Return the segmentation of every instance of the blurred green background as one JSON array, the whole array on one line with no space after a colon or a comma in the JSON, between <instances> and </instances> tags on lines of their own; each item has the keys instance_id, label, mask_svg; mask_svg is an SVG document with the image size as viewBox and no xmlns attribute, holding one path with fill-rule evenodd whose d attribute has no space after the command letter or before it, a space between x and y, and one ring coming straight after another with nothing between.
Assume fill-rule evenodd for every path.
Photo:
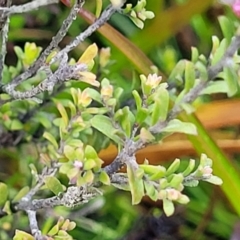
<instances>
[{"instance_id":1,"label":"blurred green background","mask_svg":"<svg viewBox=\"0 0 240 240\"><path fill-rule=\"evenodd\" d=\"M151 62L158 67L164 76L168 76L178 61L183 58L190 59L192 46L196 47L200 52L208 56L211 49L211 39L214 34L221 39L222 35L218 21L218 16L225 15L233 21L238 21L229 8L211 0L148 0L147 9L155 12L155 18L146 22L143 30L139 30L127 17L116 13L111 19L109 23L112 27L108 26L99 33L94 33L87 41L80 45L70 54L77 59L90 43L96 42L99 48L110 46L112 63L107 70L99 74L99 79L105 77L109 78L115 86L121 86L124 90L124 96L123 105L131 101L131 91L139 87L138 73L148 73ZM131 194L106 188L104 195L81 207L69 210L59 207L55 210L41 211L39 217L43 232L47 232L59 215L76 220L77 226L71 233L75 239L92 239L96 240L107 239L145 240L164 239L240 239L240 226L236 225L239 220L239 213L228 198L240 203L237 192L230 192L227 198L220 188L202 182L199 187L185 190L191 201L187 206L178 206L175 216L168 218L162 213L161 202L154 203L145 197L139 206L131 206ZM195 102L197 109L197 115L203 124L207 128L208 132L225 152L231 164L238 167L240 158L239 125L240 121L239 100L239 94L233 99L228 99L224 94L217 94L207 98L202 98ZM58 5L52 5L27 14L11 16L8 49L6 65L17 65L17 58L12 47L17 46L23 47L26 42L36 42L38 46L46 47L65 19L70 9L60 2ZM30 175L27 164L38 162L37 151L32 148L34 140L30 145L24 141L20 141L17 147L10 144L12 139L0 149L0 178L13 187L11 191L13 196L21 187L29 184ZM167 144L155 149L150 154L144 151L139 154L139 158L151 157L150 161L167 165L176 157L181 157L183 168L191 156L197 156L193 147L184 136L177 135L167 140ZM11 239L14 228L28 229L27 218L20 213L0 219L0 240ZM72 38L84 30L89 24L90 19L83 15L76 19L60 46L64 47ZM95 12L96 2L92 0L87 0L84 6L85 11ZM110 161L115 152L109 148L102 154L103 159ZM34 137L36 141L42 133L36 131ZM221 164L216 151L216 159L213 164ZM228 169L224 169L220 174L229 174ZM13 4L20 4L25 1L13 1ZM109 1L103 0L103 6L107 5ZM236 181L233 177L227 184ZM10 133L13 140L16 133ZM137 3L133 0L128 3ZM234 234L235 238L231 238Z\"/></svg>"}]
</instances>

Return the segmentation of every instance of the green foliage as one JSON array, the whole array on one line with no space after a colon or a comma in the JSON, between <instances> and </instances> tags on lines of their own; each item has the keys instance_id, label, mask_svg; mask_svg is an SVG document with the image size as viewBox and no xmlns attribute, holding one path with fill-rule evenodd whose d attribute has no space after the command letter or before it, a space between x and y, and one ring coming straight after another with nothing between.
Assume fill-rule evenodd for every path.
<instances>
[{"instance_id":1,"label":"green foliage","mask_svg":"<svg viewBox=\"0 0 240 240\"><path fill-rule=\"evenodd\" d=\"M68 60L69 65L79 64L86 65L87 71L79 72L82 83L75 81L67 81L62 88L54 89L52 94L41 94L42 105L32 102L33 98L10 102L0 106L1 131L9 133L21 133L20 141L35 144L37 139L38 162L31 165L24 183L32 181L32 188L24 187L18 192L4 183L0 183L0 204L4 211L11 214L8 208L9 201L17 204L26 200L34 187L38 185L43 200L51 192L64 206L73 207L83 204L91 204L90 200L103 193L108 194L112 187L130 192L133 204L139 204L145 195L154 201L160 200L163 204L163 211L168 216L174 215L176 204L191 204L186 187L198 187L200 180L217 185L222 185L222 179L212 174L212 160L202 153L199 165L191 158L183 170L181 160L177 158L167 167L158 164L154 165L145 159L144 163L137 163L134 152L147 145L161 141L167 135L177 133L197 135L199 131L193 123L178 119L176 115L182 110L189 114L195 111L192 104L198 96L219 93L226 93L229 97L236 96L239 91L238 70L239 57L236 53L218 74L218 80L209 82L209 68L218 64L224 56L235 32L235 28L231 20L223 16L219 20L224 37L221 41L216 36L212 37L213 43L209 59L200 54L197 48L192 48L191 61L181 60L177 63L168 78L167 83L151 67L151 74L141 74L135 78L140 81L135 89L125 82L128 93L132 92L130 104L123 102L127 96L125 89L121 87L121 73L117 73L117 78L114 82L114 75L111 69L110 48L99 49L95 43L89 45L79 58ZM122 225L117 229L107 227L105 223L95 222L82 218L72 222L68 219L69 211L59 209L60 215L68 217L60 217L57 224L45 223L45 232L48 239L74 239L68 231L76 230L76 223L81 222L82 228L93 232L96 236L102 234L104 239L116 239L128 231L131 223L126 221L130 216L131 206L126 205L126 214L122 218ZM23 48L15 46L14 50L18 58L16 66L5 66L3 72L4 84L28 68L38 58L42 48L33 43L27 42ZM143 28L145 20L153 18L155 14L145 10L146 0L141 0L133 8L132 4L126 4L126 9L120 11L129 17L137 27ZM118 166L114 171L110 171L108 167L103 166L104 162L99 156L99 151L111 142L118 147L118 154L114 161ZM36 75L21 84L17 89L21 91L29 90L47 77L43 70L39 69ZM43 63L50 66L54 73L59 67L59 63L51 65L59 50L55 48ZM32 235L16 229L14 239L34 239ZM82 190L81 194L70 196L68 203L64 202L68 190L75 187ZM99 17L104 5L102 1L96 0L96 16ZM174 51L164 52L162 60L169 59L169 56L178 56ZM2 101L11 100L11 96L2 92L0 96ZM201 83L205 86L192 96L191 91L197 88ZM114 7L119 8L123 2L111 0ZM108 206L112 212L117 211L119 206ZM26 170L23 166L29 164L28 159L20 167ZM126 171L118 172L126 165ZM46 165L41 172L39 166ZM119 201L114 195L114 203ZM175 84L172 90L170 84Z\"/></svg>"}]
</instances>

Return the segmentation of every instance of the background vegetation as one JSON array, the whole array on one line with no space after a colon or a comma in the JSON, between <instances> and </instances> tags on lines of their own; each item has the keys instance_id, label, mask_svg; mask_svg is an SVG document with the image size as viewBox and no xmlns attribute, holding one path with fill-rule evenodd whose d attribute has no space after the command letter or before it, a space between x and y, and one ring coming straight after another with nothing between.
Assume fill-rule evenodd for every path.
<instances>
[{"instance_id":1,"label":"background vegetation","mask_svg":"<svg viewBox=\"0 0 240 240\"><path fill-rule=\"evenodd\" d=\"M183 170L192 156L197 157L199 153L205 152L214 160L214 173L223 179L225 185L221 188L202 182L199 187L184 190L191 200L187 206L178 206L175 215L168 218L162 212L162 205L160 201L154 202L145 197L139 206L131 206L131 194L111 188L106 188L105 194L80 207L70 210L58 206L55 212L51 210L43 212L39 219L43 227L43 233L48 231L53 222L60 216L74 218L77 226L70 234L76 239L217 239L230 239L231 235L238 233L234 229L235 224L239 221L240 207L239 200L240 193L239 176L240 145L239 134L240 112L240 96L239 92L232 98L228 98L226 94L216 94L198 99L194 104L199 122L190 117L186 120L194 121L200 133L199 137L187 137L181 134L175 134L165 139L164 143L148 147L140 151L137 155L137 159L140 163L146 158L152 163L167 166L176 158L181 158ZM107 77L115 87L120 86L125 90L119 104L123 106L132 104L132 89L140 89L139 73L149 74L151 62L160 70L164 80L169 75L176 64L181 59L191 59L191 46L196 47L200 53L208 55L211 49L211 41L213 34L222 39L218 18L223 15L234 22L237 18L228 7L221 5L218 1L206 0L147 0L147 9L155 13L155 19L146 21L144 29L140 30L126 17L120 14L115 14L105 26L79 46L72 52L72 56L78 58L89 44L95 42L99 48L106 47L111 47L111 64L103 71L95 69L99 78ZM24 125L24 135L17 129L1 134L0 145L0 179L10 186L12 196L16 194L21 188L29 184L31 178L28 165L32 163L38 166L38 151L34 143L42 138L43 130L37 123L36 119L46 126L45 118L52 117L38 113L38 109L29 112L24 102L19 102L17 111L12 115ZM14 66L18 64L17 52L14 46L24 47L26 42L35 42L37 46L45 48L52 37L61 26L69 11L67 1L63 1L66 5L60 3L29 13L11 16L8 50L6 61L7 66ZM62 46L66 45L74 36L82 31L93 21L88 13L96 11L96 4L94 0L85 2L84 9L71 27L67 35L62 42ZM0 219L0 240L11 239L15 228L28 230L28 220L20 213ZM88 136L88 140L99 150L106 148L98 153L107 165L118 153L116 147L98 136ZM51 109L53 113L58 112L47 99L39 107L42 111ZM64 99L66 92L61 88L56 92L55 99ZM215 147L215 143L223 150L224 155ZM238 174L231 173L231 168L235 169ZM84 87L83 83L74 85ZM0 120L5 121L3 113ZM21 5L21 1L12 2ZM175 87L182 88L170 82ZM30 137L32 142L26 142ZM107 5L107 0L102 2Z\"/></svg>"}]
</instances>

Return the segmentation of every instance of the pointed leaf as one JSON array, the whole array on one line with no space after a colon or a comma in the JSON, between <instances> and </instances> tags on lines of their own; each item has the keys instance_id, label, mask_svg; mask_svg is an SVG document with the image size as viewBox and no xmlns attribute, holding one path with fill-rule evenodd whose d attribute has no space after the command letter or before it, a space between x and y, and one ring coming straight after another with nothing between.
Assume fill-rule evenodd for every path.
<instances>
[{"instance_id":1,"label":"pointed leaf","mask_svg":"<svg viewBox=\"0 0 240 240\"><path fill-rule=\"evenodd\" d=\"M102 4L103 6L102 0L96 0L96 10L95 14L97 18L99 18L102 10Z\"/></svg>"},{"instance_id":2,"label":"pointed leaf","mask_svg":"<svg viewBox=\"0 0 240 240\"><path fill-rule=\"evenodd\" d=\"M184 171L183 173L182 171L183 176L187 176L194 170L195 164L195 160L194 159L190 159L187 167Z\"/></svg>"},{"instance_id":3,"label":"pointed leaf","mask_svg":"<svg viewBox=\"0 0 240 240\"><path fill-rule=\"evenodd\" d=\"M205 181L211 183L215 185L222 185L223 183L222 179L216 176L212 176L208 179L204 180Z\"/></svg>"},{"instance_id":4,"label":"pointed leaf","mask_svg":"<svg viewBox=\"0 0 240 240\"><path fill-rule=\"evenodd\" d=\"M46 178L45 176L45 183L48 189L52 191L55 195L57 195L62 192L64 191L63 187L59 180L55 177L51 176L47 176Z\"/></svg>"},{"instance_id":5,"label":"pointed leaf","mask_svg":"<svg viewBox=\"0 0 240 240\"><path fill-rule=\"evenodd\" d=\"M115 142L118 143L123 143L122 139L118 136L117 135L117 130L113 127L112 122L108 117L101 115L95 115L90 121L92 126L99 131Z\"/></svg>"},{"instance_id":6,"label":"pointed leaf","mask_svg":"<svg viewBox=\"0 0 240 240\"><path fill-rule=\"evenodd\" d=\"M221 16L218 18L220 25L221 29L223 33L223 36L226 38L228 43L230 43L232 38L233 37L235 32L235 27L233 23L232 25L232 21L225 16Z\"/></svg>"},{"instance_id":7,"label":"pointed leaf","mask_svg":"<svg viewBox=\"0 0 240 240\"><path fill-rule=\"evenodd\" d=\"M96 57L98 50L98 48L96 44L94 43L95 44L91 44L85 51L80 58L78 62L87 64L87 65Z\"/></svg>"},{"instance_id":8,"label":"pointed leaf","mask_svg":"<svg viewBox=\"0 0 240 240\"><path fill-rule=\"evenodd\" d=\"M227 46L227 40L225 39L223 39L220 44L218 48L217 48L215 53L213 55L212 61L212 65L215 65L223 56L226 50Z\"/></svg>"},{"instance_id":9,"label":"pointed leaf","mask_svg":"<svg viewBox=\"0 0 240 240\"><path fill-rule=\"evenodd\" d=\"M47 132L44 132L43 137L47 139L48 141L52 143L55 148L58 149L58 144L54 137L51 133Z\"/></svg>"},{"instance_id":10,"label":"pointed leaf","mask_svg":"<svg viewBox=\"0 0 240 240\"><path fill-rule=\"evenodd\" d=\"M34 240L35 238L31 235L23 231L17 230L16 229L15 234L13 238L13 240Z\"/></svg>"},{"instance_id":11,"label":"pointed leaf","mask_svg":"<svg viewBox=\"0 0 240 240\"><path fill-rule=\"evenodd\" d=\"M29 192L29 188L30 187L26 186L22 188L17 194L12 201L13 202L17 202Z\"/></svg>"},{"instance_id":12,"label":"pointed leaf","mask_svg":"<svg viewBox=\"0 0 240 240\"><path fill-rule=\"evenodd\" d=\"M157 201L158 199L158 193L154 187L153 185L148 182L144 181L144 184L146 195L150 197L153 201Z\"/></svg>"},{"instance_id":13,"label":"pointed leaf","mask_svg":"<svg viewBox=\"0 0 240 240\"><path fill-rule=\"evenodd\" d=\"M174 212L174 206L173 202L167 199L163 199L163 209L166 215L167 216L171 216Z\"/></svg>"},{"instance_id":14,"label":"pointed leaf","mask_svg":"<svg viewBox=\"0 0 240 240\"><path fill-rule=\"evenodd\" d=\"M179 188L180 184L182 184L184 179L184 177L180 172L179 174L175 174L172 179L170 183L169 183L172 188L177 189Z\"/></svg>"},{"instance_id":15,"label":"pointed leaf","mask_svg":"<svg viewBox=\"0 0 240 240\"><path fill-rule=\"evenodd\" d=\"M92 171L90 170L86 171L86 172L83 177L83 178L85 182L86 183L90 183L91 184L92 183L94 179L94 175Z\"/></svg>"},{"instance_id":16,"label":"pointed leaf","mask_svg":"<svg viewBox=\"0 0 240 240\"><path fill-rule=\"evenodd\" d=\"M224 70L225 76L225 80L227 84L228 88L228 91L227 92L229 97L230 97L234 96L237 92L238 90L238 76L235 70L230 67L225 67Z\"/></svg>"},{"instance_id":17,"label":"pointed leaf","mask_svg":"<svg viewBox=\"0 0 240 240\"><path fill-rule=\"evenodd\" d=\"M87 145L84 151L85 157L88 159L98 159L98 155L96 151L92 146L88 145Z\"/></svg>"},{"instance_id":18,"label":"pointed leaf","mask_svg":"<svg viewBox=\"0 0 240 240\"><path fill-rule=\"evenodd\" d=\"M110 185L111 183L109 176L105 171L102 171L99 176L99 181L106 185Z\"/></svg>"},{"instance_id":19,"label":"pointed leaf","mask_svg":"<svg viewBox=\"0 0 240 240\"><path fill-rule=\"evenodd\" d=\"M23 125L18 119L14 119L11 121L10 130L14 131L23 129Z\"/></svg>"},{"instance_id":20,"label":"pointed leaf","mask_svg":"<svg viewBox=\"0 0 240 240\"><path fill-rule=\"evenodd\" d=\"M57 107L64 122L65 127L68 125L69 121L67 113L64 107L61 103L57 103Z\"/></svg>"},{"instance_id":21,"label":"pointed leaf","mask_svg":"<svg viewBox=\"0 0 240 240\"><path fill-rule=\"evenodd\" d=\"M202 90L201 93L202 94L207 94L224 93L228 93L228 86L226 81L220 80L218 81L216 81L208 83L207 87Z\"/></svg>"},{"instance_id":22,"label":"pointed leaf","mask_svg":"<svg viewBox=\"0 0 240 240\"><path fill-rule=\"evenodd\" d=\"M0 183L0 206L3 206L7 200L8 198L8 189L7 185L1 182Z\"/></svg>"},{"instance_id":23,"label":"pointed leaf","mask_svg":"<svg viewBox=\"0 0 240 240\"><path fill-rule=\"evenodd\" d=\"M96 164L95 160L91 159L88 159L88 160L84 162L84 168L82 169L86 170L90 170L94 168L94 166L95 168L97 164Z\"/></svg>"},{"instance_id":24,"label":"pointed leaf","mask_svg":"<svg viewBox=\"0 0 240 240\"><path fill-rule=\"evenodd\" d=\"M171 174L176 172L178 169L180 165L180 159L175 159L174 161L169 167L166 172L166 176L172 175Z\"/></svg>"},{"instance_id":25,"label":"pointed leaf","mask_svg":"<svg viewBox=\"0 0 240 240\"><path fill-rule=\"evenodd\" d=\"M144 189L143 180L141 179L136 179L134 171L131 165L128 164L127 167L127 173L129 180L129 184L132 196L132 204L138 204L141 200L144 195Z\"/></svg>"},{"instance_id":26,"label":"pointed leaf","mask_svg":"<svg viewBox=\"0 0 240 240\"><path fill-rule=\"evenodd\" d=\"M197 135L197 130L194 124L185 122L183 122L177 119L174 119L170 121L167 127L166 127L161 131L166 132L173 133L177 132L182 133L194 135Z\"/></svg>"},{"instance_id":27,"label":"pointed leaf","mask_svg":"<svg viewBox=\"0 0 240 240\"><path fill-rule=\"evenodd\" d=\"M195 68L193 63L189 61L186 61L185 70L185 84L184 88L186 91L187 92L194 86L195 80Z\"/></svg>"}]
</instances>

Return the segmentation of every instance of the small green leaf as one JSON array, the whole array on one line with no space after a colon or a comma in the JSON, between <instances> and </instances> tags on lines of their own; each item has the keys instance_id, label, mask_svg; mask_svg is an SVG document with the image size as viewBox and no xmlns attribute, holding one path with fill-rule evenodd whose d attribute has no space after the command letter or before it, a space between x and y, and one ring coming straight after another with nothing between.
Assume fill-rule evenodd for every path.
<instances>
[{"instance_id":1,"label":"small green leaf","mask_svg":"<svg viewBox=\"0 0 240 240\"><path fill-rule=\"evenodd\" d=\"M183 174L179 173L180 174L174 174L173 178L172 179L169 184L172 188L178 189L181 183L182 185L184 178Z\"/></svg>"},{"instance_id":2,"label":"small green leaf","mask_svg":"<svg viewBox=\"0 0 240 240\"><path fill-rule=\"evenodd\" d=\"M14 131L18 130L22 130L23 129L23 125L19 120L15 119L14 119L11 121L10 130Z\"/></svg>"},{"instance_id":3,"label":"small green leaf","mask_svg":"<svg viewBox=\"0 0 240 240\"><path fill-rule=\"evenodd\" d=\"M129 18L133 21L133 22L138 28L143 29L144 25L143 21L140 20L140 19L132 17Z\"/></svg>"},{"instance_id":4,"label":"small green leaf","mask_svg":"<svg viewBox=\"0 0 240 240\"><path fill-rule=\"evenodd\" d=\"M234 35L235 31L235 27L233 23L225 16L224 17L223 15L218 18L220 25L221 29L223 33L224 38L226 38L229 45L229 42L230 44L232 38Z\"/></svg>"},{"instance_id":5,"label":"small green leaf","mask_svg":"<svg viewBox=\"0 0 240 240\"><path fill-rule=\"evenodd\" d=\"M75 149L74 147L67 145L65 145L63 149L63 152L66 158L67 158L71 161L76 160Z\"/></svg>"},{"instance_id":6,"label":"small green leaf","mask_svg":"<svg viewBox=\"0 0 240 240\"><path fill-rule=\"evenodd\" d=\"M17 202L26 195L29 191L29 187L27 186L26 186L22 188L13 199L12 202Z\"/></svg>"},{"instance_id":7,"label":"small green leaf","mask_svg":"<svg viewBox=\"0 0 240 240\"><path fill-rule=\"evenodd\" d=\"M82 148L83 144L83 142L79 139L71 139L73 138L66 140L65 144L66 142L66 144L71 146L74 147L78 148Z\"/></svg>"},{"instance_id":8,"label":"small green leaf","mask_svg":"<svg viewBox=\"0 0 240 240\"><path fill-rule=\"evenodd\" d=\"M8 189L7 185L1 182L0 183L0 206L3 206L7 200L8 198Z\"/></svg>"},{"instance_id":9,"label":"small green leaf","mask_svg":"<svg viewBox=\"0 0 240 240\"><path fill-rule=\"evenodd\" d=\"M140 168L139 168L135 171L135 175L136 179L142 179L144 175L144 170Z\"/></svg>"},{"instance_id":10,"label":"small green leaf","mask_svg":"<svg viewBox=\"0 0 240 240\"><path fill-rule=\"evenodd\" d=\"M153 201L157 201L158 199L158 193L154 187L153 184L152 184L148 182L144 181L144 184L146 195L150 197Z\"/></svg>"},{"instance_id":11,"label":"small green leaf","mask_svg":"<svg viewBox=\"0 0 240 240\"><path fill-rule=\"evenodd\" d=\"M209 158L206 154L202 153L200 157L200 166L202 167L204 167L209 166L207 167L212 167L213 162L212 159Z\"/></svg>"},{"instance_id":12,"label":"small green leaf","mask_svg":"<svg viewBox=\"0 0 240 240\"><path fill-rule=\"evenodd\" d=\"M159 183L161 187L161 189L164 189L168 187L169 185L169 184L166 178L161 178L159 181Z\"/></svg>"},{"instance_id":13,"label":"small green leaf","mask_svg":"<svg viewBox=\"0 0 240 240\"><path fill-rule=\"evenodd\" d=\"M67 231L65 230L67 230L70 223L70 220L68 219L66 219L63 224L62 223L61 230Z\"/></svg>"},{"instance_id":14,"label":"small green leaf","mask_svg":"<svg viewBox=\"0 0 240 240\"><path fill-rule=\"evenodd\" d=\"M187 195L181 194L179 198L178 197L177 202L181 204L185 204L189 203L190 199L186 196Z\"/></svg>"},{"instance_id":15,"label":"small green leaf","mask_svg":"<svg viewBox=\"0 0 240 240\"><path fill-rule=\"evenodd\" d=\"M213 54L212 63L211 61L212 65L215 65L223 56L226 50L228 43L227 45L227 40L225 39L223 39L220 44L218 48L217 48L215 53Z\"/></svg>"},{"instance_id":16,"label":"small green leaf","mask_svg":"<svg viewBox=\"0 0 240 240\"><path fill-rule=\"evenodd\" d=\"M57 103L57 107L64 122L65 127L67 127L67 126L69 122L68 116L66 111L64 107L61 103Z\"/></svg>"},{"instance_id":17,"label":"small green leaf","mask_svg":"<svg viewBox=\"0 0 240 240\"><path fill-rule=\"evenodd\" d=\"M223 182L222 179L216 176L212 176L208 179L204 180L205 181L211 183L215 185L222 185Z\"/></svg>"},{"instance_id":18,"label":"small green leaf","mask_svg":"<svg viewBox=\"0 0 240 240\"><path fill-rule=\"evenodd\" d=\"M186 91L187 92L194 86L195 80L195 68L193 63L189 61L186 61L185 68L185 84L184 88Z\"/></svg>"},{"instance_id":19,"label":"small green leaf","mask_svg":"<svg viewBox=\"0 0 240 240\"><path fill-rule=\"evenodd\" d=\"M157 166L156 171L155 173L149 176L149 180L151 180L155 181L160 179L165 176L166 172L166 169L165 168L161 166Z\"/></svg>"},{"instance_id":20,"label":"small green leaf","mask_svg":"<svg viewBox=\"0 0 240 240\"><path fill-rule=\"evenodd\" d=\"M191 62L196 63L198 60L199 56L198 49L194 47L191 47Z\"/></svg>"},{"instance_id":21,"label":"small green leaf","mask_svg":"<svg viewBox=\"0 0 240 240\"><path fill-rule=\"evenodd\" d=\"M167 199L163 199L163 209L166 215L167 216L171 216L174 212L174 206L173 202Z\"/></svg>"},{"instance_id":22,"label":"small green leaf","mask_svg":"<svg viewBox=\"0 0 240 240\"><path fill-rule=\"evenodd\" d=\"M175 159L174 161L169 167L166 172L166 176L168 176L176 172L178 169L180 165L180 159Z\"/></svg>"},{"instance_id":23,"label":"small green leaf","mask_svg":"<svg viewBox=\"0 0 240 240\"><path fill-rule=\"evenodd\" d=\"M43 137L47 139L48 141L52 143L53 146L57 149L58 149L58 144L54 137L51 133L47 132L44 132Z\"/></svg>"},{"instance_id":24,"label":"small green leaf","mask_svg":"<svg viewBox=\"0 0 240 240\"><path fill-rule=\"evenodd\" d=\"M159 89L157 95L158 93L159 99L159 103L158 107L160 108L160 113L158 121L165 121L167 117L169 106L169 91L165 88L163 87Z\"/></svg>"},{"instance_id":25,"label":"small green leaf","mask_svg":"<svg viewBox=\"0 0 240 240\"><path fill-rule=\"evenodd\" d=\"M67 231L71 231L76 227L76 223L72 221L71 221L68 226Z\"/></svg>"},{"instance_id":26,"label":"small green leaf","mask_svg":"<svg viewBox=\"0 0 240 240\"><path fill-rule=\"evenodd\" d=\"M142 99L139 94L135 89L132 93L134 97L137 109L138 110L142 108Z\"/></svg>"},{"instance_id":27,"label":"small green leaf","mask_svg":"<svg viewBox=\"0 0 240 240\"><path fill-rule=\"evenodd\" d=\"M216 36L212 36L212 47L211 54L214 54L219 47L220 43L220 41L218 37Z\"/></svg>"},{"instance_id":28,"label":"small green leaf","mask_svg":"<svg viewBox=\"0 0 240 240\"><path fill-rule=\"evenodd\" d=\"M29 66L30 65L36 60L40 53L42 49L41 47L37 47L35 43L32 43L26 42L24 48L24 53L25 55L23 61L26 66Z\"/></svg>"},{"instance_id":29,"label":"small green leaf","mask_svg":"<svg viewBox=\"0 0 240 240\"><path fill-rule=\"evenodd\" d=\"M195 166L195 160L194 159L190 159L187 167L184 171L183 173L182 171L182 173L184 177L189 175L193 170Z\"/></svg>"},{"instance_id":30,"label":"small green leaf","mask_svg":"<svg viewBox=\"0 0 240 240\"><path fill-rule=\"evenodd\" d=\"M77 113L77 111L76 107L73 102L69 101L68 102L68 106L71 112L71 117L75 117Z\"/></svg>"},{"instance_id":31,"label":"small green leaf","mask_svg":"<svg viewBox=\"0 0 240 240\"><path fill-rule=\"evenodd\" d=\"M19 59L23 59L24 58L24 54L23 50L19 47L18 46L14 46L14 50L16 54Z\"/></svg>"},{"instance_id":32,"label":"small green leaf","mask_svg":"<svg viewBox=\"0 0 240 240\"><path fill-rule=\"evenodd\" d=\"M160 119L161 111L161 102L159 98L155 99L155 101L153 105L153 110L151 116L151 125L155 125Z\"/></svg>"},{"instance_id":33,"label":"small green leaf","mask_svg":"<svg viewBox=\"0 0 240 240\"><path fill-rule=\"evenodd\" d=\"M78 61L80 63L84 63L88 65L91 64L91 63L97 54L98 50L98 48L96 44L94 43L88 46L88 47L82 55Z\"/></svg>"},{"instance_id":34,"label":"small green leaf","mask_svg":"<svg viewBox=\"0 0 240 240\"><path fill-rule=\"evenodd\" d=\"M138 204L141 200L144 195L144 189L143 180L141 179L136 179L136 177L133 169L131 165L128 164L127 167L127 173L129 180L129 184L132 196L132 204Z\"/></svg>"},{"instance_id":35,"label":"small green leaf","mask_svg":"<svg viewBox=\"0 0 240 240\"><path fill-rule=\"evenodd\" d=\"M44 112L40 111L39 111L35 114L34 119L36 119L36 121L40 122L44 127L44 128L48 129L51 128L52 124L51 120L49 118L48 114Z\"/></svg>"},{"instance_id":36,"label":"small green leaf","mask_svg":"<svg viewBox=\"0 0 240 240\"><path fill-rule=\"evenodd\" d=\"M84 162L84 170L90 170L94 168L94 166L95 168L97 164L96 164L95 160L91 159L88 159L88 160Z\"/></svg>"},{"instance_id":37,"label":"small green leaf","mask_svg":"<svg viewBox=\"0 0 240 240\"><path fill-rule=\"evenodd\" d=\"M141 140L143 140L145 142L151 142L155 140L155 138L147 129L143 128L141 128L139 136Z\"/></svg>"},{"instance_id":38,"label":"small green leaf","mask_svg":"<svg viewBox=\"0 0 240 240\"><path fill-rule=\"evenodd\" d=\"M95 115L90 121L92 126L99 131L115 142L124 144L123 143L122 139L115 133L119 132L113 127L112 122L108 117L101 115Z\"/></svg>"},{"instance_id":39,"label":"small green leaf","mask_svg":"<svg viewBox=\"0 0 240 240\"><path fill-rule=\"evenodd\" d=\"M136 123L138 124L142 124L146 119L149 115L149 111L150 113L149 109L145 108L139 108L141 109L137 110L136 117Z\"/></svg>"},{"instance_id":40,"label":"small green leaf","mask_svg":"<svg viewBox=\"0 0 240 240\"><path fill-rule=\"evenodd\" d=\"M120 109L116 112L114 117L120 124L122 128L129 138L130 137L131 137L132 132L132 128L135 121L135 118L133 114L130 110L128 106L127 106L122 109Z\"/></svg>"},{"instance_id":41,"label":"small green leaf","mask_svg":"<svg viewBox=\"0 0 240 240\"><path fill-rule=\"evenodd\" d=\"M49 236L54 236L58 233L59 229L59 225L57 224L53 226L48 233Z\"/></svg>"},{"instance_id":42,"label":"small green leaf","mask_svg":"<svg viewBox=\"0 0 240 240\"><path fill-rule=\"evenodd\" d=\"M195 69L198 71L199 75L199 79L204 80L202 81L207 81L208 79L208 72L206 64L202 63L204 62L198 61L195 65Z\"/></svg>"},{"instance_id":43,"label":"small green leaf","mask_svg":"<svg viewBox=\"0 0 240 240\"><path fill-rule=\"evenodd\" d=\"M145 173L150 175L160 172L161 175L164 176L166 172L166 170L163 166L159 166L144 164L140 164L139 167L144 170Z\"/></svg>"},{"instance_id":44,"label":"small green leaf","mask_svg":"<svg viewBox=\"0 0 240 240\"><path fill-rule=\"evenodd\" d=\"M186 61L184 60L182 60L178 62L172 71L168 79L168 82L174 83L176 82L176 78L182 77L184 72L185 68Z\"/></svg>"},{"instance_id":45,"label":"small green leaf","mask_svg":"<svg viewBox=\"0 0 240 240\"><path fill-rule=\"evenodd\" d=\"M98 155L96 151L92 146L88 145L87 145L84 151L85 155L86 158L89 159L98 159Z\"/></svg>"},{"instance_id":46,"label":"small green leaf","mask_svg":"<svg viewBox=\"0 0 240 240\"><path fill-rule=\"evenodd\" d=\"M201 94L207 94L224 93L228 93L228 87L227 82L222 80L217 80L219 81L216 81L208 83L208 84L201 92Z\"/></svg>"},{"instance_id":47,"label":"small green leaf","mask_svg":"<svg viewBox=\"0 0 240 240\"><path fill-rule=\"evenodd\" d=\"M97 101L97 102L102 104L102 98L100 93L94 89L90 88L87 88L86 91L93 100Z\"/></svg>"},{"instance_id":48,"label":"small green leaf","mask_svg":"<svg viewBox=\"0 0 240 240\"><path fill-rule=\"evenodd\" d=\"M169 123L162 131L164 132L175 133L177 132L182 133L194 135L197 135L197 130L195 125L191 123L183 122L177 119L174 119L169 122Z\"/></svg>"},{"instance_id":49,"label":"small green leaf","mask_svg":"<svg viewBox=\"0 0 240 240\"><path fill-rule=\"evenodd\" d=\"M45 183L48 189L52 191L55 195L57 195L62 192L64 191L63 187L59 180L55 177L51 176L47 176L46 178L45 176Z\"/></svg>"},{"instance_id":50,"label":"small green leaf","mask_svg":"<svg viewBox=\"0 0 240 240\"><path fill-rule=\"evenodd\" d=\"M100 175L99 176L99 181L106 185L110 185L111 183L109 176L105 171L101 171Z\"/></svg>"},{"instance_id":51,"label":"small green leaf","mask_svg":"<svg viewBox=\"0 0 240 240\"><path fill-rule=\"evenodd\" d=\"M76 106L78 103L78 92L76 88L70 88L71 95L74 103Z\"/></svg>"},{"instance_id":52,"label":"small green leaf","mask_svg":"<svg viewBox=\"0 0 240 240\"><path fill-rule=\"evenodd\" d=\"M13 238L13 240L34 240L35 238L31 235L23 231L17 230L16 229L15 234Z\"/></svg>"},{"instance_id":53,"label":"small green leaf","mask_svg":"<svg viewBox=\"0 0 240 240\"><path fill-rule=\"evenodd\" d=\"M63 173L65 173L70 180L76 177L79 173L79 169L77 168L67 168L67 167L64 169L65 168L61 169L62 174Z\"/></svg>"},{"instance_id":54,"label":"small green leaf","mask_svg":"<svg viewBox=\"0 0 240 240\"><path fill-rule=\"evenodd\" d=\"M102 7L103 3L102 5L102 0L96 0L96 9L95 14L96 18L100 18L99 17L102 11Z\"/></svg>"},{"instance_id":55,"label":"small green leaf","mask_svg":"<svg viewBox=\"0 0 240 240\"><path fill-rule=\"evenodd\" d=\"M90 170L88 170L88 172L87 170L83 176L84 182L86 183L90 183L91 184L92 183L94 179L94 175L92 171Z\"/></svg>"},{"instance_id":56,"label":"small green leaf","mask_svg":"<svg viewBox=\"0 0 240 240\"><path fill-rule=\"evenodd\" d=\"M227 84L228 88L227 87L228 91L227 90L228 97L232 97L233 96L237 93L238 89L238 76L235 70L230 67L224 67L225 80Z\"/></svg>"}]
</instances>

